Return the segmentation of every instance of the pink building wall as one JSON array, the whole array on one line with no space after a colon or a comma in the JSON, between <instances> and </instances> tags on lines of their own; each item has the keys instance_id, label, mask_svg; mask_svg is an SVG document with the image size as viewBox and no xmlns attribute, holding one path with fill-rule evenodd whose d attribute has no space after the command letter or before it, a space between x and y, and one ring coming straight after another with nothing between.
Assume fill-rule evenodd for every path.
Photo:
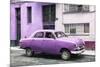
<instances>
[{"instance_id":1,"label":"pink building wall","mask_svg":"<svg viewBox=\"0 0 100 67\"><path fill-rule=\"evenodd\" d=\"M18 7L19 7L19 5L13 4L11 4L10 9L10 40L16 40L16 25L15 12L15 8Z\"/></svg>"},{"instance_id":2,"label":"pink building wall","mask_svg":"<svg viewBox=\"0 0 100 67\"><path fill-rule=\"evenodd\" d=\"M16 29L16 22L15 13L15 9L16 7L20 7L21 9L21 38L27 37L31 35L35 30L42 29L42 24L43 26L42 21L42 4L40 3L35 3L37 2L33 3L35 2L31 3L17 3L11 4L11 12L10 10L11 14L10 12L11 16L10 14L11 18L10 16L11 21L10 26L11 24L10 29L10 37L11 39L9 40L16 40L16 32L17 34ZM27 20L27 7L30 6L32 7L32 23L28 23Z\"/></svg>"}]
</instances>

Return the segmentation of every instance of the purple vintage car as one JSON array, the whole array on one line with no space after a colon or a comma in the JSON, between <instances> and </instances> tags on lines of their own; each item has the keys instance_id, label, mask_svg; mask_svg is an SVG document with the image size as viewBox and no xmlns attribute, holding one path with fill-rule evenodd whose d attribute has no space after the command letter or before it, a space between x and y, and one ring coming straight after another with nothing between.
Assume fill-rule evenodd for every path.
<instances>
[{"instance_id":1,"label":"purple vintage car","mask_svg":"<svg viewBox=\"0 0 100 67\"><path fill-rule=\"evenodd\" d=\"M51 54L57 54L61 55L61 58L65 60L69 59L71 56L71 54L79 54L83 53L85 49L84 46L85 43L84 42L82 39L74 38L69 38L69 37L65 35L66 34L61 31L49 30L39 30L35 32L30 36L31 37L25 38L20 40L20 46L21 48L26 50L26 54L27 56L31 56L35 53L37 52Z\"/></svg>"}]
</instances>

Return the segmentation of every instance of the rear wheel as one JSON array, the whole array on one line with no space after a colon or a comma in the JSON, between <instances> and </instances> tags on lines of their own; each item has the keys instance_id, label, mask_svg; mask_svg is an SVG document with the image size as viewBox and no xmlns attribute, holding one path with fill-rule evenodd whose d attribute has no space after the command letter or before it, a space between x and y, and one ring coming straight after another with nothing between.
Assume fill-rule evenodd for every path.
<instances>
[{"instance_id":1,"label":"rear wheel","mask_svg":"<svg viewBox=\"0 0 100 67\"><path fill-rule=\"evenodd\" d=\"M63 60L67 60L70 59L71 55L69 51L67 50L62 50L61 53L61 57Z\"/></svg>"},{"instance_id":2,"label":"rear wheel","mask_svg":"<svg viewBox=\"0 0 100 67\"><path fill-rule=\"evenodd\" d=\"M29 57L33 56L33 52L32 49L28 48L26 48L26 56L30 56Z\"/></svg>"}]
</instances>

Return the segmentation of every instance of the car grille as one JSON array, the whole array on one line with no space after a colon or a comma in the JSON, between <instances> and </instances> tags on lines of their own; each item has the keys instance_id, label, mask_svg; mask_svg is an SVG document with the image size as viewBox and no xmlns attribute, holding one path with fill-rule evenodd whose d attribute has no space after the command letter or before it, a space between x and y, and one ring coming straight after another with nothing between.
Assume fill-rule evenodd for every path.
<instances>
[{"instance_id":1,"label":"car grille","mask_svg":"<svg viewBox=\"0 0 100 67\"><path fill-rule=\"evenodd\" d=\"M79 46L80 50L84 49L84 46Z\"/></svg>"},{"instance_id":2,"label":"car grille","mask_svg":"<svg viewBox=\"0 0 100 67\"><path fill-rule=\"evenodd\" d=\"M83 46L79 46L79 48L83 48Z\"/></svg>"},{"instance_id":3,"label":"car grille","mask_svg":"<svg viewBox=\"0 0 100 67\"><path fill-rule=\"evenodd\" d=\"M78 47L75 51L83 50L84 48L84 46L82 45L80 46L78 46Z\"/></svg>"}]
</instances>

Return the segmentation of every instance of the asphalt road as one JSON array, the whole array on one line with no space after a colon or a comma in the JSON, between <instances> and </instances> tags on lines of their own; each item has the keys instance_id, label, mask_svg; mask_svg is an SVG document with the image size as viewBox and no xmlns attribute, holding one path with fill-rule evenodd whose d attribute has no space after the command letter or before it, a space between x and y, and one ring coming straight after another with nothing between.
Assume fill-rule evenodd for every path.
<instances>
[{"instance_id":1,"label":"asphalt road","mask_svg":"<svg viewBox=\"0 0 100 67\"><path fill-rule=\"evenodd\" d=\"M11 53L10 56L10 67L26 66L37 65L41 65L54 64L61 64L74 63L88 62L94 62L95 60L95 56L93 55L79 55L81 56L72 55L71 59L66 61L62 60L60 57L60 56L49 55L41 54L36 54L35 56L31 57L29 57L25 56L25 54L24 50L11 50L10 53Z\"/></svg>"}]
</instances>

